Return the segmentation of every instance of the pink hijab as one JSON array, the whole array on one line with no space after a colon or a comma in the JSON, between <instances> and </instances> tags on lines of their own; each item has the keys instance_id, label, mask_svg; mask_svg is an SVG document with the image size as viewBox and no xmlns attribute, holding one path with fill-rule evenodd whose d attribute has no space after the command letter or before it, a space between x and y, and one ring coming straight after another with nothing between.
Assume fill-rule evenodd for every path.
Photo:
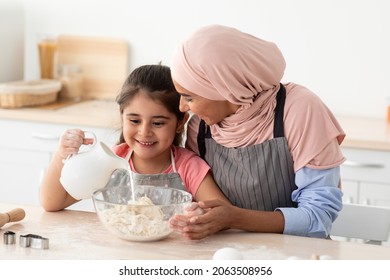
<instances>
[{"instance_id":1,"label":"pink hijab","mask_svg":"<svg viewBox=\"0 0 390 280\"><path fill-rule=\"evenodd\" d=\"M260 143L273 138L273 131L274 109L276 105L276 95L279 89L286 65L283 55L275 44L258 38L233 28L217 25L212 25L201 28L180 44L173 57L171 65L171 71L173 79L184 88L197 95L212 100L227 100L231 103L241 105L236 113L226 118L220 123L211 126L212 137L218 143L227 147L244 147ZM287 83L286 87L287 95L284 116L285 133L290 150L293 157L295 171L306 165L320 169L327 168L341 164L344 159L339 148L340 144L345 136L344 132L333 115L318 97L302 86Z\"/></svg>"}]
</instances>

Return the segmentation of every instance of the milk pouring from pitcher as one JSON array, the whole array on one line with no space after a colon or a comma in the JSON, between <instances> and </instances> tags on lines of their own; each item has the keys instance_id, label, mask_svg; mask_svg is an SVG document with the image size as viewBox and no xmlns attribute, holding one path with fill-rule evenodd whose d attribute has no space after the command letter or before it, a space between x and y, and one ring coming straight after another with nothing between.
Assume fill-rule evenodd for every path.
<instances>
[{"instance_id":1,"label":"milk pouring from pitcher","mask_svg":"<svg viewBox=\"0 0 390 280\"><path fill-rule=\"evenodd\" d=\"M111 175L115 170L120 169L129 170L129 165L126 160L118 156L104 143L100 141L97 141L96 136L90 132L84 132L87 133L91 133L94 138L94 142L89 150L71 156L66 159L61 173L60 182L68 193L77 200L91 198L94 191L104 187L110 179Z\"/></svg>"}]
</instances>

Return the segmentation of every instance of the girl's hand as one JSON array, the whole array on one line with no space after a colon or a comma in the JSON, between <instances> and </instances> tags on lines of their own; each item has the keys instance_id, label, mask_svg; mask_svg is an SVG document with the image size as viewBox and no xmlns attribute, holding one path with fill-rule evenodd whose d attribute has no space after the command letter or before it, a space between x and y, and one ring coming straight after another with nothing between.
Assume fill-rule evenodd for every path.
<instances>
[{"instance_id":1,"label":"girl's hand","mask_svg":"<svg viewBox=\"0 0 390 280\"><path fill-rule=\"evenodd\" d=\"M69 155L77 154L82 144L87 145L93 144L94 139L90 138L85 138L84 132L82 130L78 129L68 129L61 135L59 143L59 147L57 153L64 161Z\"/></svg>"}]
</instances>

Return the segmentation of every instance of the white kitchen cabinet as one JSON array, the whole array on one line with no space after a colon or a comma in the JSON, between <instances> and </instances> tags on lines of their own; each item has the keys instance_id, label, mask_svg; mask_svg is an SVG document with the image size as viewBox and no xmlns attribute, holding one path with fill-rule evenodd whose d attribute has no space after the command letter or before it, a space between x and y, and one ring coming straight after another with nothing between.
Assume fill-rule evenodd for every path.
<instances>
[{"instance_id":1,"label":"white kitchen cabinet","mask_svg":"<svg viewBox=\"0 0 390 280\"><path fill-rule=\"evenodd\" d=\"M341 167L341 172L343 196L343 202L348 203L352 203L374 205L390 207L390 152L386 151L352 148L341 148L347 160ZM350 238L334 237L333 235L332 239L337 240L347 240L361 243L365 240ZM383 245L389 246L389 242L382 242Z\"/></svg>"},{"instance_id":2,"label":"white kitchen cabinet","mask_svg":"<svg viewBox=\"0 0 390 280\"><path fill-rule=\"evenodd\" d=\"M0 176L1 180L0 193L0 201L5 202L11 202L36 205L39 204L39 188L38 188L41 177L46 167L50 161L50 154L45 152L38 152L29 150L0 147Z\"/></svg>"},{"instance_id":3,"label":"white kitchen cabinet","mask_svg":"<svg viewBox=\"0 0 390 280\"><path fill-rule=\"evenodd\" d=\"M350 148L342 148L343 152L347 160L341 167L342 187L344 194L344 201L346 202L385 206L390 207L390 151L385 151Z\"/></svg>"},{"instance_id":4,"label":"white kitchen cabinet","mask_svg":"<svg viewBox=\"0 0 390 280\"><path fill-rule=\"evenodd\" d=\"M359 195L359 182L355 181L346 180L342 178L342 186L341 188L343 192L343 202L348 203L358 203Z\"/></svg>"},{"instance_id":5,"label":"white kitchen cabinet","mask_svg":"<svg viewBox=\"0 0 390 280\"><path fill-rule=\"evenodd\" d=\"M359 191L360 191L359 198L359 203L363 204L374 205L378 205L383 206L390 207L390 184L383 184L367 183L363 182L360 186Z\"/></svg>"},{"instance_id":6,"label":"white kitchen cabinet","mask_svg":"<svg viewBox=\"0 0 390 280\"><path fill-rule=\"evenodd\" d=\"M1 133L0 142L0 202L39 205L39 187L41 179L58 145L61 134L68 128L79 128L85 131L91 131L96 134L98 141L102 141L110 146L114 145L118 138L119 133L115 129L87 126L77 126L72 124L66 125L53 124L42 122L33 122L0 119L0 129ZM93 210L92 200L86 200L75 204L69 208L81 210Z\"/></svg>"}]
</instances>

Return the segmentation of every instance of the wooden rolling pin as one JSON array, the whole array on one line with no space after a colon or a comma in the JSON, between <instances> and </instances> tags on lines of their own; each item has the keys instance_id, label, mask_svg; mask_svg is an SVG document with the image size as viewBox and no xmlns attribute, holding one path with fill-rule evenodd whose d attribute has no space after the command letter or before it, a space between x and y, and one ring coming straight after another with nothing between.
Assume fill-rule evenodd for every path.
<instances>
[{"instance_id":1,"label":"wooden rolling pin","mask_svg":"<svg viewBox=\"0 0 390 280\"><path fill-rule=\"evenodd\" d=\"M0 213L0 228L4 225L9 222L14 222L21 221L25 216L25 211L21 208L17 208L5 213Z\"/></svg>"}]
</instances>

